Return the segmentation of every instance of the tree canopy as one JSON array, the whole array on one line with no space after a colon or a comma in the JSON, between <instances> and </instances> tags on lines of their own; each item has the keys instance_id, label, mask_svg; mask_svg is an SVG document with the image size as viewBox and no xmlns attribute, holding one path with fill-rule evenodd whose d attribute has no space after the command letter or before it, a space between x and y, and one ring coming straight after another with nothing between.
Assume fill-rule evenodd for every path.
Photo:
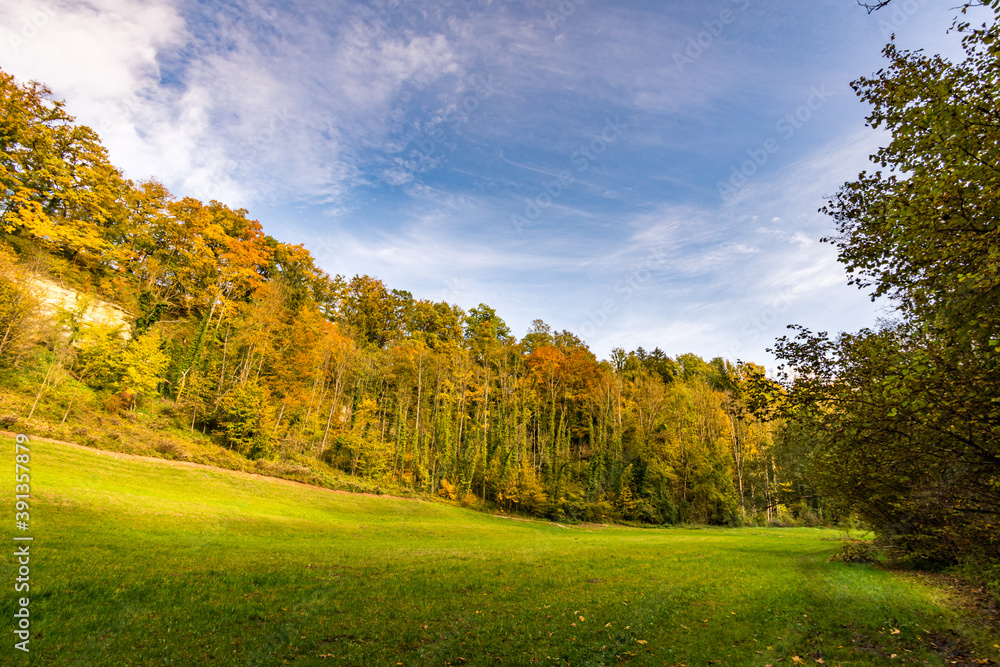
<instances>
[{"instance_id":1,"label":"tree canopy","mask_svg":"<svg viewBox=\"0 0 1000 667\"><path fill-rule=\"evenodd\" d=\"M832 338L800 327L796 337L779 339L776 353L792 367L790 410L815 433L812 479L824 491L861 513L892 543L928 560L952 561L981 549L995 554L1000 544L1000 313L1000 40L1000 1L987 3L993 20L976 27L959 18L953 28L963 36L964 58L957 62L890 44L883 50L888 63L880 72L852 84L860 97L872 106L868 124L891 132L891 140L871 158L878 168L846 184L822 210L835 220L839 233L831 238L854 283L875 298L888 297L897 308L894 319L878 328Z\"/></svg>"}]
</instances>

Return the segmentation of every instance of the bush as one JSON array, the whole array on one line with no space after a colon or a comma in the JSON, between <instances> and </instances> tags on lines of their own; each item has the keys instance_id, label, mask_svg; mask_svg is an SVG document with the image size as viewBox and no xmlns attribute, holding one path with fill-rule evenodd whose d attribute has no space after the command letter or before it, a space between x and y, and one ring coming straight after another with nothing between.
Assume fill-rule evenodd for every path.
<instances>
[{"instance_id":1,"label":"bush","mask_svg":"<svg viewBox=\"0 0 1000 667\"><path fill-rule=\"evenodd\" d=\"M119 414L129 409L132 403L133 397L121 394L111 394L102 401L102 408L107 412L113 414Z\"/></svg>"},{"instance_id":2,"label":"bush","mask_svg":"<svg viewBox=\"0 0 1000 667\"><path fill-rule=\"evenodd\" d=\"M660 525L666 523L666 521L657 508L651 503L644 499L636 500L633 512L633 517L640 522L644 523Z\"/></svg>"},{"instance_id":3,"label":"bush","mask_svg":"<svg viewBox=\"0 0 1000 667\"><path fill-rule=\"evenodd\" d=\"M440 482L440 487L438 492L441 497L452 500L457 500L457 492L456 485L451 484L447 479L443 478Z\"/></svg>"},{"instance_id":4,"label":"bush","mask_svg":"<svg viewBox=\"0 0 1000 667\"><path fill-rule=\"evenodd\" d=\"M862 563L872 563L877 561L878 550L872 542L861 540L851 539L844 542L839 551L827 560L833 562Z\"/></svg>"},{"instance_id":5,"label":"bush","mask_svg":"<svg viewBox=\"0 0 1000 667\"><path fill-rule=\"evenodd\" d=\"M823 525L823 521L819 513L814 508L809 506L805 501L801 501L796 505L791 508L792 513L796 521L796 525L810 527L818 527Z\"/></svg>"},{"instance_id":6,"label":"bush","mask_svg":"<svg viewBox=\"0 0 1000 667\"><path fill-rule=\"evenodd\" d=\"M12 413L0 415L0 427L7 429L13 430L17 425L20 420L17 415Z\"/></svg>"},{"instance_id":7,"label":"bush","mask_svg":"<svg viewBox=\"0 0 1000 667\"><path fill-rule=\"evenodd\" d=\"M312 472L310 468L293 461L281 461L259 460L256 463L256 469L263 474L271 476L286 477L306 477Z\"/></svg>"},{"instance_id":8,"label":"bush","mask_svg":"<svg viewBox=\"0 0 1000 667\"><path fill-rule=\"evenodd\" d=\"M159 453L163 454L165 458L177 460L188 460L190 457L186 450L185 450L175 443L168 441L160 441L154 447Z\"/></svg>"}]
</instances>

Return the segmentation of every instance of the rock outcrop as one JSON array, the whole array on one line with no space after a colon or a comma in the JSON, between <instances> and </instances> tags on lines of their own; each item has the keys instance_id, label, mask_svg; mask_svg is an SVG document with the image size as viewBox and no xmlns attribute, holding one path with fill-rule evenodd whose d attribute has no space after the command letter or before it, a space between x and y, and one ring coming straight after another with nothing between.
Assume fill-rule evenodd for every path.
<instances>
[{"instance_id":1,"label":"rock outcrop","mask_svg":"<svg viewBox=\"0 0 1000 667\"><path fill-rule=\"evenodd\" d=\"M82 321L87 323L109 325L121 328L123 338L129 338L131 315L116 305L62 286L48 279L36 277L31 282L37 292L42 310L50 316L55 317L62 311L75 311L83 307L83 311L80 316Z\"/></svg>"}]
</instances>

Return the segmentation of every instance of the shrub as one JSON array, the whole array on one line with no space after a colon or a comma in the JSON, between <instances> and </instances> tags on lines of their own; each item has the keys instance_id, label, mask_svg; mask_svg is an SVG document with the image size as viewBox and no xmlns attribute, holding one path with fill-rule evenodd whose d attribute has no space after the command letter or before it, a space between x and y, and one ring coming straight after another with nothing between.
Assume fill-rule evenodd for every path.
<instances>
[{"instance_id":1,"label":"shrub","mask_svg":"<svg viewBox=\"0 0 1000 667\"><path fill-rule=\"evenodd\" d=\"M858 563L871 563L877 561L877 549L870 541L851 539L844 542L839 551L827 560L835 562Z\"/></svg>"},{"instance_id":2,"label":"shrub","mask_svg":"<svg viewBox=\"0 0 1000 667\"><path fill-rule=\"evenodd\" d=\"M636 500L633 512L633 517L637 520L643 523L655 524L659 525L665 523L664 518L653 504L644 499Z\"/></svg>"},{"instance_id":3,"label":"shrub","mask_svg":"<svg viewBox=\"0 0 1000 667\"><path fill-rule=\"evenodd\" d=\"M457 491L456 486L450 483L447 479L443 478L440 483L440 487L438 493L440 496L451 500L457 500Z\"/></svg>"},{"instance_id":4,"label":"shrub","mask_svg":"<svg viewBox=\"0 0 1000 667\"><path fill-rule=\"evenodd\" d=\"M189 459L189 455L186 450L185 450L173 442L162 440L155 445L155 450L162 454L167 458L172 459L186 460Z\"/></svg>"},{"instance_id":5,"label":"shrub","mask_svg":"<svg viewBox=\"0 0 1000 667\"><path fill-rule=\"evenodd\" d=\"M133 397L121 394L111 394L102 401L102 407L107 413L117 414L127 410L132 404Z\"/></svg>"}]
</instances>

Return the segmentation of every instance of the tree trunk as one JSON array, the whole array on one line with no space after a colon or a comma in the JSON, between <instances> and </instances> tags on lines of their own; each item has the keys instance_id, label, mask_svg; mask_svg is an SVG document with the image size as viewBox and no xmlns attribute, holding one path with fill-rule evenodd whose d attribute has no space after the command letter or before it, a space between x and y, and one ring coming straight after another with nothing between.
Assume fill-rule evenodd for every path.
<instances>
[{"instance_id":1,"label":"tree trunk","mask_svg":"<svg viewBox=\"0 0 1000 667\"><path fill-rule=\"evenodd\" d=\"M71 399L68 404L66 410L60 423L61 427L66 421L68 417L68 415L73 404L73 400Z\"/></svg>"},{"instance_id":2,"label":"tree trunk","mask_svg":"<svg viewBox=\"0 0 1000 667\"><path fill-rule=\"evenodd\" d=\"M58 361L59 360L52 362L49 366L45 375L42 383L36 396L33 404L26 419L29 420L31 419L35 410L46 387L52 370Z\"/></svg>"}]
</instances>

